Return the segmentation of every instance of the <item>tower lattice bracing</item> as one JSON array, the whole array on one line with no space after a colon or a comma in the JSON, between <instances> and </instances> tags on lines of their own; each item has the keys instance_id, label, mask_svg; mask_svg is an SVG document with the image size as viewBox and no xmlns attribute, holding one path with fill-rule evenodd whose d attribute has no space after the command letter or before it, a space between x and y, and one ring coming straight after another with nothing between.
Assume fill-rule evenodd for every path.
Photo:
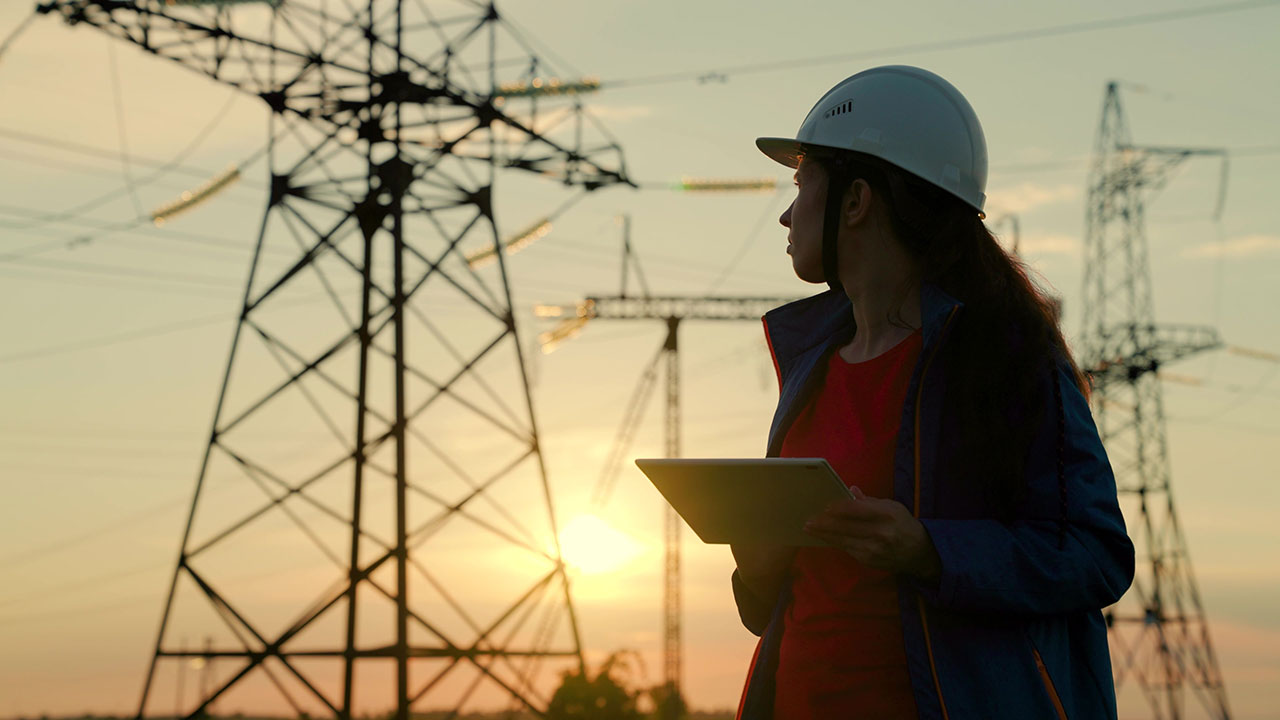
<instances>
[{"instance_id":1,"label":"tower lattice bracing","mask_svg":"<svg viewBox=\"0 0 1280 720\"><path fill-rule=\"evenodd\" d=\"M520 242L518 231L549 213L503 214L496 209L498 170L522 186L522 196L566 205L592 189L627 182L621 151L573 96L538 94L545 72L522 34L487 3L456 0L293 0L263 3L142 0L55 0L38 8L98 29L261 99L270 107L270 189L208 442L140 704L139 715L220 711L349 717L493 706L541 714L557 668L582 670L582 649L564 568L513 303L508 258L500 250L482 267L476 253ZM170 689L185 663L211 667L208 697L185 699ZM182 637L212 637L204 651L188 650Z\"/></svg>"},{"instance_id":2,"label":"tower lattice bracing","mask_svg":"<svg viewBox=\"0 0 1280 720\"><path fill-rule=\"evenodd\" d=\"M1225 689L1212 648L1207 621L1174 505L1161 385L1157 373L1166 363L1222 345L1214 328L1155 324L1144 224L1144 200L1161 188L1181 161L1196 155L1223 155L1222 151L1134 146L1130 140L1115 83L1108 86L1088 187L1084 287L1084 321L1081 360L1094 379L1093 411L1115 472L1120 500L1137 552L1136 576L1132 587L1118 603L1107 609L1114 676L1123 715L1143 703L1157 720L1197 717L1230 718Z\"/></svg>"},{"instance_id":3,"label":"tower lattice bracing","mask_svg":"<svg viewBox=\"0 0 1280 720\"><path fill-rule=\"evenodd\" d=\"M622 295L607 297L588 297L576 309L576 317L563 324L565 333L578 331L589 319L665 321L667 332L660 351L642 378L640 386L625 414L624 429L620 437L629 442L662 365L665 378L664 451L667 458L681 458L681 396L679 350L679 332L682 321L757 321L769 310L797 299L792 297L653 296L646 291L640 298L625 295L627 277L624 263ZM663 682L665 702L657 708L656 717L660 720L679 720L683 700L683 659L681 583L681 530L684 522L670 505L663 505L663 534L664 540L662 642ZM608 496L616 479L620 455L611 457L597 494L601 502ZM624 261L631 249L627 239Z\"/></svg>"}]
</instances>

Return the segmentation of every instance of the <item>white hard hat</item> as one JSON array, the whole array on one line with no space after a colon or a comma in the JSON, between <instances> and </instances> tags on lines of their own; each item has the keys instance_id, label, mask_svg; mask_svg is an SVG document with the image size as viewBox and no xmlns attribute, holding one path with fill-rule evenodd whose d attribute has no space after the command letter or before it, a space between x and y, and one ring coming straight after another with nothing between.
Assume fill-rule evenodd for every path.
<instances>
[{"instance_id":1,"label":"white hard hat","mask_svg":"<svg viewBox=\"0 0 1280 720\"><path fill-rule=\"evenodd\" d=\"M979 120L969 103L955 87L934 73L912 66L883 66L862 71L837 84L817 102L804 120L795 138L760 137L755 143L767 156L789 167L797 167L805 145L866 153L907 171L961 199L981 213L984 207L988 164L985 138Z\"/></svg>"}]
</instances>

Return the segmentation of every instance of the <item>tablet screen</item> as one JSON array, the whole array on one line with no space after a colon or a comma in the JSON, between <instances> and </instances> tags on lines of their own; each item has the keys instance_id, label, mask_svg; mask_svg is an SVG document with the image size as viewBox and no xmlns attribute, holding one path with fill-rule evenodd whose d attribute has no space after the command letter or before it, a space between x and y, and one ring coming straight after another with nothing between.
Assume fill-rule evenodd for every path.
<instances>
[{"instance_id":1,"label":"tablet screen","mask_svg":"<svg viewBox=\"0 0 1280 720\"><path fill-rule=\"evenodd\" d=\"M637 459L636 464L705 544L753 543L795 546L825 546L824 542L802 532L804 524L835 500L854 497L826 461L820 458L768 458L764 459Z\"/></svg>"}]
</instances>

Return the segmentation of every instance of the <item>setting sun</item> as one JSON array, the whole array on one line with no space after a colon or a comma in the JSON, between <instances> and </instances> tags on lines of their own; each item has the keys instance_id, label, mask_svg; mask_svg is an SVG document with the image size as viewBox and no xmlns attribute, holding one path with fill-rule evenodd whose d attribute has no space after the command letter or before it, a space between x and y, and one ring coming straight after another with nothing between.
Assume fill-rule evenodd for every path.
<instances>
[{"instance_id":1,"label":"setting sun","mask_svg":"<svg viewBox=\"0 0 1280 720\"><path fill-rule=\"evenodd\" d=\"M642 546L626 534L616 529L594 515L579 515L568 522L559 534L563 558L567 564L584 573L592 574L609 572L618 569L641 553Z\"/></svg>"}]
</instances>

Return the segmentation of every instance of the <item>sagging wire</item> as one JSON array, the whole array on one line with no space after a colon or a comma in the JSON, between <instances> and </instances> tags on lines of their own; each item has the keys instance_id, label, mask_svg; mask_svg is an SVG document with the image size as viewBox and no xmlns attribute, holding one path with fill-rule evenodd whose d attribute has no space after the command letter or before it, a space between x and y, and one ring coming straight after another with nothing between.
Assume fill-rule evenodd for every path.
<instances>
[{"instance_id":1,"label":"sagging wire","mask_svg":"<svg viewBox=\"0 0 1280 720\"><path fill-rule=\"evenodd\" d=\"M123 97L119 74L114 41L109 39L107 43L109 72L113 91L113 103L116 115L118 139L122 169L126 187L133 203L137 217L142 217L144 213L137 191L129 158L129 151L123 105Z\"/></svg>"},{"instance_id":2,"label":"sagging wire","mask_svg":"<svg viewBox=\"0 0 1280 720\"><path fill-rule=\"evenodd\" d=\"M16 40L30 25L39 14L33 11L32 14L28 15L0 44L0 58L1 60L8 49Z\"/></svg>"},{"instance_id":3,"label":"sagging wire","mask_svg":"<svg viewBox=\"0 0 1280 720\"><path fill-rule=\"evenodd\" d=\"M142 186L149 185L180 166L208 137L224 119L239 96L239 92L233 92L205 127L171 160L162 164L150 174L137 180L135 185ZM123 194L129 192L130 188L126 187L111 191L62 212L44 215L30 223L12 228L19 230L29 230L52 223L65 221L81 217L88 211L97 208ZM250 156L245 162L251 162L257 154Z\"/></svg>"},{"instance_id":4,"label":"sagging wire","mask_svg":"<svg viewBox=\"0 0 1280 720\"><path fill-rule=\"evenodd\" d=\"M1265 388L1280 371L1280 353L1233 345L1227 345L1224 349L1229 354L1269 363L1273 366L1250 386L1234 384L1222 385L1207 383L1200 379L1172 374L1161 371L1158 376L1163 380L1177 382L1192 386L1206 387L1240 395L1239 399L1218 410L1200 415L1172 418L1182 422L1207 423L1214 422L1234 412L1245 405L1269 394L1265 392Z\"/></svg>"}]
</instances>

